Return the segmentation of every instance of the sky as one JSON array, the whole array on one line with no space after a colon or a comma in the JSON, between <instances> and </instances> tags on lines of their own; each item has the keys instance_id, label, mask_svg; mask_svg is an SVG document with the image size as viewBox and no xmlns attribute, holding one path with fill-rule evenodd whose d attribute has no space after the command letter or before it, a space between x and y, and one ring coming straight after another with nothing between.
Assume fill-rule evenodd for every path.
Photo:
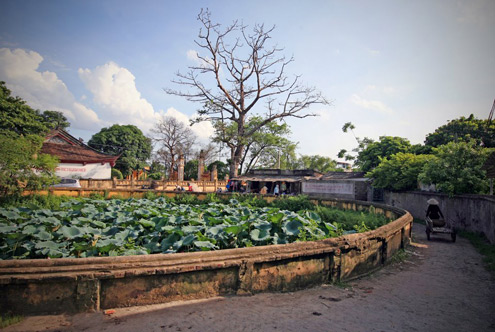
<instances>
[{"instance_id":1,"label":"sky","mask_svg":"<svg viewBox=\"0 0 495 332\"><path fill-rule=\"evenodd\" d=\"M281 54L295 59L286 69L288 76L300 75L304 84L317 88L332 104L327 106L317 105L307 110L320 116L286 120L292 131L290 139L298 144L298 155L322 155L336 160L339 149L353 150L357 144L352 134L341 132L346 121L355 124L355 136L378 140L380 136L399 136L409 139L412 144L423 143L426 135L451 120L472 114L481 119L488 118L495 96L495 0L459 0L293 1L193 1L143 0L137 1L115 0L0 0L0 78L15 95L23 98L34 109L61 111L71 124L68 132L87 141L102 128L117 124L134 124L149 136L149 131L163 115L171 115L187 123L202 106L164 92L164 88L178 88L172 81L178 71L184 72L198 60L190 55L201 51L195 43L201 24L196 18L203 7L211 10L212 20L226 26L236 19L251 28L257 23L276 27L271 34L273 45L284 48ZM206 143L213 130L208 122L191 127L202 143Z\"/></svg>"}]
</instances>

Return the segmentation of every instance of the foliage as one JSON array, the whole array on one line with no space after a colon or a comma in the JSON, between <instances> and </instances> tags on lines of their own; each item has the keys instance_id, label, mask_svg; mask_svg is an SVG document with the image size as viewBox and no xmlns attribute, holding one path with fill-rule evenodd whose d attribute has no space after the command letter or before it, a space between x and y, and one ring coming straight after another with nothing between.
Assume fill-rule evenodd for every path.
<instances>
[{"instance_id":1,"label":"foliage","mask_svg":"<svg viewBox=\"0 0 495 332\"><path fill-rule=\"evenodd\" d=\"M83 198L61 202L60 209L41 208L34 204L26 204L21 207L0 208L0 259L25 258L111 256L179 252L243 247L255 245L281 244L299 241L316 240L344 234L349 227L353 228L350 232L372 229L385 222L376 220L374 215L359 213L353 218L347 217L344 211L331 212L332 208L318 207L316 211L303 209L296 212L282 209L273 206L253 207L259 203L252 195L242 202L232 198L228 204L218 201L210 195L210 202L199 202L195 195L184 194L172 199L162 197L147 199L108 200ZM309 201L304 197L299 199L287 200L296 209Z\"/></svg>"},{"instance_id":2,"label":"foliage","mask_svg":"<svg viewBox=\"0 0 495 332\"><path fill-rule=\"evenodd\" d=\"M184 179L187 180L192 180L197 178L198 176L198 167L199 161L196 159L192 160L190 160L186 162L184 169Z\"/></svg>"},{"instance_id":3,"label":"foliage","mask_svg":"<svg viewBox=\"0 0 495 332\"><path fill-rule=\"evenodd\" d=\"M365 146L362 150L359 151L355 164L359 167L361 171L365 172L369 172L380 164L381 159L389 157L397 153L402 152L406 153L411 146L409 140L399 137L385 136L381 136L378 142L371 142Z\"/></svg>"},{"instance_id":4,"label":"foliage","mask_svg":"<svg viewBox=\"0 0 495 332\"><path fill-rule=\"evenodd\" d=\"M437 147L453 141L458 142L469 142L473 140L479 145L489 148L495 148L495 122L490 122L487 120L476 119L472 113L468 118L463 116L458 119L451 120L446 124L436 129L434 133L427 135L425 142L426 146Z\"/></svg>"},{"instance_id":5,"label":"foliage","mask_svg":"<svg viewBox=\"0 0 495 332\"><path fill-rule=\"evenodd\" d=\"M148 175L148 179L149 178L153 180L161 180L163 176L163 174L161 173L151 173Z\"/></svg>"},{"instance_id":6,"label":"foliage","mask_svg":"<svg viewBox=\"0 0 495 332\"><path fill-rule=\"evenodd\" d=\"M229 173L229 170L228 165L221 161L217 160L209 164L207 168L210 173L213 169L214 165L216 165L217 171L217 176L218 180L224 180Z\"/></svg>"},{"instance_id":7,"label":"foliage","mask_svg":"<svg viewBox=\"0 0 495 332\"><path fill-rule=\"evenodd\" d=\"M70 124L67 118L60 112L56 111L51 111L47 110L43 112L42 116L43 120L47 126L51 129L56 129L56 128L60 129L65 130L70 126Z\"/></svg>"},{"instance_id":8,"label":"foliage","mask_svg":"<svg viewBox=\"0 0 495 332\"><path fill-rule=\"evenodd\" d=\"M319 205L316 207L316 211L320 216L323 221L337 226L337 233L342 234L373 230L386 224L390 221L383 215L374 213L374 209L370 209L369 214L362 211L343 210Z\"/></svg>"},{"instance_id":9,"label":"foliage","mask_svg":"<svg viewBox=\"0 0 495 332\"><path fill-rule=\"evenodd\" d=\"M281 209L295 212L303 210L312 210L315 208L315 204L305 195L300 195L296 196L281 196L278 200L273 201L272 205Z\"/></svg>"},{"instance_id":10,"label":"foliage","mask_svg":"<svg viewBox=\"0 0 495 332\"><path fill-rule=\"evenodd\" d=\"M300 168L316 170L324 173L332 171L336 171L340 170L335 166L337 165L336 161L332 160L331 158L318 155L303 155L299 158L300 164Z\"/></svg>"},{"instance_id":11,"label":"foliage","mask_svg":"<svg viewBox=\"0 0 495 332\"><path fill-rule=\"evenodd\" d=\"M21 135L40 135L42 136L48 132L48 128L45 123L41 114L27 105L25 101L18 97L12 97L10 90L5 87L5 82L1 81L0 84L0 133L4 135L8 135L12 137L18 137Z\"/></svg>"},{"instance_id":12,"label":"foliage","mask_svg":"<svg viewBox=\"0 0 495 332\"><path fill-rule=\"evenodd\" d=\"M2 329L11 325L16 324L20 322L24 319L24 317L19 315L15 315L11 313L4 313L0 314L0 329Z\"/></svg>"},{"instance_id":13,"label":"foliage","mask_svg":"<svg viewBox=\"0 0 495 332\"><path fill-rule=\"evenodd\" d=\"M196 44L202 53L196 53L198 64L191 66L186 74L177 73L177 78L174 82L180 86L180 90L166 89L167 93L183 97L190 101L201 103L203 108L198 111L199 115L196 121L212 121L222 140L229 148L231 153L230 178L237 176L239 167L248 139L270 122L290 117L303 118L317 115L303 112L313 105L329 103L316 88L303 86L300 82L300 75L290 79L286 73L287 67L293 60L280 55L282 49L274 44L270 45L273 28L266 29L263 25L255 25L251 31L242 23L236 21L224 27L212 21L209 10L202 10L197 17L202 26ZM257 125L247 128L246 123L255 112L262 120ZM236 124L234 133L226 132L234 128L231 124ZM259 105L265 101L264 107Z\"/></svg>"},{"instance_id":14,"label":"foliage","mask_svg":"<svg viewBox=\"0 0 495 332\"><path fill-rule=\"evenodd\" d=\"M122 154L116 162L115 168L121 171L124 176L130 175L132 171L142 168L146 165L146 160L150 158L152 147L150 139L144 136L140 129L133 125L118 125L116 124L108 128L103 128L99 132L92 136L88 143L89 146L103 153L114 155Z\"/></svg>"},{"instance_id":15,"label":"foliage","mask_svg":"<svg viewBox=\"0 0 495 332\"><path fill-rule=\"evenodd\" d=\"M416 155L409 153L403 153L401 152L381 160L380 164L374 169L366 174L367 177L373 178L373 186L377 188L383 188L391 190L412 190L417 189L418 181L418 176L422 171L425 164L433 157L429 155Z\"/></svg>"},{"instance_id":16,"label":"foliage","mask_svg":"<svg viewBox=\"0 0 495 332\"><path fill-rule=\"evenodd\" d=\"M495 275L495 244L490 244L486 238L483 234L470 232L466 231L462 231L458 234L465 238L467 238L480 253L483 257L483 261L485 262L487 269L491 272L494 277Z\"/></svg>"},{"instance_id":17,"label":"foliage","mask_svg":"<svg viewBox=\"0 0 495 332\"><path fill-rule=\"evenodd\" d=\"M24 190L37 190L55 181L54 170L58 163L58 159L52 156L44 154L39 154L43 140L41 136L33 135L22 136L15 138L0 134L0 196L13 195L18 195Z\"/></svg>"},{"instance_id":18,"label":"foliage","mask_svg":"<svg viewBox=\"0 0 495 332\"><path fill-rule=\"evenodd\" d=\"M123 175L121 171L115 168L112 168L111 171L111 177L114 178L119 179L123 179Z\"/></svg>"},{"instance_id":19,"label":"foliage","mask_svg":"<svg viewBox=\"0 0 495 332\"><path fill-rule=\"evenodd\" d=\"M450 195L458 194L481 193L487 192L488 188L488 182L485 171L481 169L492 149L480 148L474 140L469 142L451 142L437 148L433 148L434 156L425 166L423 172L420 173L418 179L425 184L435 184L437 189Z\"/></svg>"}]
</instances>

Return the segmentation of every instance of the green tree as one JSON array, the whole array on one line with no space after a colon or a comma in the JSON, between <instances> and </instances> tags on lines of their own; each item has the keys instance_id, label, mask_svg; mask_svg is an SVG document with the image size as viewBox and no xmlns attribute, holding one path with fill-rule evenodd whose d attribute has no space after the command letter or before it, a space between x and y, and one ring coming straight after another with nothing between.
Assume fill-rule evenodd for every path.
<instances>
[{"instance_id":1,"label":"green tree","mask_svg":"<svg viewBox=\"0 0 495 332\"><path fill-rule=\"evenodd\" d=\"M51 129L55 129L58 128L64 130L66 130L70 125L69 121L68 120L61 112L47 110L43 112L42 116L43 120L47 126Z\"/></svg>"},{"instance_id":2,"label":"green tree","mask_svg":"<svg viewBox=\"0 0 495 332\"><path fill-rule=\"evenodd\" d=\"M336 166L337 165L336 161L332 160L331 158L318 155L303 155L299 158L300 164L299 168L317 170L324 173L332 171L336 171L338 170Z\"/></svg>"},{"instance_id":3,"label":"green tree","mask_svg":"<svg viewBox=\"0 0 495 332\"><path fill-rule=\"evenodd\" d=\"M373 186L379 188L383 188L391 190L413 190L418 188L418 177L427 162L434 157L431 155L418 155L400 152L389 157L382 159L379 165L365 175L373 179Z\"/></svg>"},{"instance_id":4,"label":"green tree","mask_svg":"<svg viewBox=\"0 0 495 332\"><path fill-rule=\"evenodd\" d=\"M0 134L0 196L15 195L21 194L24 189L31 190L37 190L55 181L54 170L58 163L58 158L45 154L39 154L43 141L43 137L36 135L30 135L14 137L8 135Z\"/></svg>"},{"instance_id":5,"label":"green tree","mask_svg":"<svg viewBox=\"0 0 495 332\"><path fill-rule=\"evenodd\" d=\"M5 86L5 82L1 81L0 84L0 133L13 137L18 137L21 135L29 135L31 134L43 136L47 133L49 129L46 124L42 115L36 110L27 105L26 102L19 97L15 97L11 96L11 91Z\"/></svg>"},{"instance_id":6,"label":"green tree","mask_svg":"<svg viewBox=\"0 0 495 332\"><path fill-rule=\"evenodd\" d=\"M459 194L475 194L486 193L489 185L486 176L486 172L481 168L493 149L480 148L475 140L468 142L451 142L433 149L434 157L425 165L424 169L419 175L419 180L425 184L435 184L437 189L450 195Z\"/></svg>"},{"instance_id":7,"label":"green tree","mask_svg":"<svg viewBox=\"0 0 495 332\"><path fill-rule=\"evenodd\" d=\"M381 136L377 142L372 142L368 144L361 150L358 153L355 163L363 172L368 172L379 165L381 161L381 159L389 157L400 152L407 152L411 146L409 140L399 137L385 136Z\"/></svg>"},{"instance_id":8,"label":"green tree","mask_svg":"<svg viewBox=\"0 0 495 332\"><path fill-rule=\"evenodd\" d=\"M192 160L187 161L184 167L184 179L187 180L199 180L197 179L198 171L198 167L199 161L196 159Z\"/></svg>"},{"instance_id":9,"label":"green tree","mask_svg":"<svg viewBox=\"0 0 495 332\"><path fill-rule=\"evenodd\" d=\"M116 163L115 168L121 171L124 176L128 175L134 170L142 168L146 166L146 162L151 156L152 145L150 139L143 135L142 131L133 125L118 125L116 124L108 128L103 128L99 132L92 136L88 143L89 146L103 153L114 155L121 154Z\"/></svg>"},{"instance_id":10,"label":"green tree","mask_svg":"<svg viewBox=\"0 0 495 332\"><path fill-rule=\"evenodd\" d=\"M285 72L293 59L287 59L279 53L283 50L275 45L270 45L273 28L266 28L262 25L255 25L251 32L248 27L237 21L224 27L211 21L211 12L202 10L197 17L202 26L196 44L203 54L196 54L200 64L189 67L189 71L184 74L179 72L174 83L178 84L180 90L166 89L167 93L183 97L190 101L197 102L203 106L198 121L207 120L220 123L216 127L220 130L234 130L234 139L230 139L231 135L221 135L226 138L223 142L230 148L230 177L238 176L239 167L247 144L246 140L270 122L290 117L303 118L317 115L304 112L314 104L328 104L327 100L315 88L305 86L300 83L300 76L289 77ZM255 114L263 119L255 126L248 128L246 124L249 116ZM235 128L229 124L236 123Z\"/></svg>"},{"instance_id":11,"label":"green tree","mask_svg":"<svg viewBox=\"0 0 495 332\"><path fill-rule=\"evenodd\" d=\"M208 165L207 169L211 172L213 168L214 165L216 165L217 169L217 176L218 180L223 180L229 173L229 167L226 163L217 160Z\"/></svg>"},{"instance_id":12,"label":"green tree","mask_svg":"<svg viewBox=\"0 0 495 332\"><path fill-rule=\"evenodd\" d=\"M467 142L474 140L477 144L487 148L491 148L495 147L495 122L493 121L483 120L475 118L473 114L466 118L463 116L458 119L451 120L446 124L436 129L434 133L428 134L425 141L425 145L433 147L438 147L453 141Z\"/></svg>"}]
</instances>

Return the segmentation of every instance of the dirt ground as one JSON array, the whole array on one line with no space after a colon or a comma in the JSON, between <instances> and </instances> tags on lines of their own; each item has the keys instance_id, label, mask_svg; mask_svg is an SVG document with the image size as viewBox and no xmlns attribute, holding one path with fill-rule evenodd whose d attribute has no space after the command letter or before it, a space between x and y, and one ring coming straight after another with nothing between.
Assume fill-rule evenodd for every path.
<instances>
[{"instance_id":1,"label":"dirt ground","mask_svg":"<svg viewBox=\"0 0 495 332\"><path fill-rule=\"evenodd\" d=\"M371 275L339 286L327 285L291 293L268 293L242 297L218 297L205 300L178 302L161 305L116 309L114 314L89 313L70 316L64 315L27 317L21 323L8 327L4 331L207 331L423 331L495 331L495 282L491 275L484 269L481 257L466 239L458 237L456 243L452 243L447 235L432 236L432 241L427 241L423 225L414 225L413 232L414 237L412 245L407 249L405 260L394 263Z\"/></svg>"}]
</instances>

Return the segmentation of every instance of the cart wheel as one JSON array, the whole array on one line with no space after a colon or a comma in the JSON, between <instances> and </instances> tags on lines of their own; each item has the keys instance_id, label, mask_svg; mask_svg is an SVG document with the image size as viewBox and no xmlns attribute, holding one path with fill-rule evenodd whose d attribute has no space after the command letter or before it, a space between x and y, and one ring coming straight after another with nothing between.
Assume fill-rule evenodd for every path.
<instances>
[{"instance_id":1,"label":"cart wheel","mask_svg":"<svg viewBox=\"0 0 495 332\"><path fill-rule=\"evenodd\" d=\"M452 242L456 242L456 234L454 231L451 235Z\"/></svg>"},{"instance_id":2,"label":"cart wheel","mask_svg":"<svg viewBox=\"0 0 495 332\"><path fill-rule=\"evenodd\" d=\"M426 230L427 240L430 241L430 233L429 229Z\"/></svg>"}]
</instances>

